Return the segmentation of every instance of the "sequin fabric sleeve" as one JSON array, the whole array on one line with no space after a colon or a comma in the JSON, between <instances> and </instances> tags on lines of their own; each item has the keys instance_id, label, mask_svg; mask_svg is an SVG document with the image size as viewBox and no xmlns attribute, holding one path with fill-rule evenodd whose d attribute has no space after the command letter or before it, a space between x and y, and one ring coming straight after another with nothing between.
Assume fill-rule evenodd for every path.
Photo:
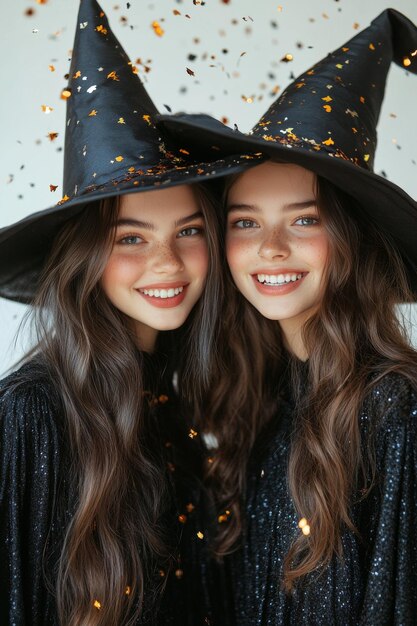
<instances>
[{"instance_id":1,"label":"sequin fabric sleeve","mask_svg":"<svg viewBox=\"0 0 417 626\"><path fill-rule=\"evenodd\" d=\"M362 422L374 431L376 460L376 484L368 501L364 503L359 522L368 547L366 555L366 582L360 624L380 626L411 626L417 624L417 539L416 526L417 504L417 394L405 379L396 375L388 378L374 389L362 415ZM373 414L378 418L372 423Z\"/></svg>"},{"instance_id":2,"label":"sequin fabric sleeve","mask_svg":"<svg viewBox=\"0 0 417 626\"><path fill-rule=\"evenodd\" d=\"M285 594L282 588L282 572L283 560L292 542L299 532L299 519L289 492L287 482L287 466L294 420L291 402L282 404L278 415L258 443L250 463L246 497L246 525L240 549L231 557L229 563L233 585L236 620L238 626L411 626L417 625L417 535L415 527L417 511L417 394L408 381L398 375L389 375L376 385L364 403L359 418L364 451L372 443L375 453L376 473L375 482L368 496L364 498L356 493L351 506L351 514L359 535L346 530L342 532L343 559L334 557L324 570L307 575L298 585L292 595Z\"/></svg>"},{"instance_id":3,"label":"sequin fabric sleeve","mask_svg":"<svg viewBox=\"0 0 417 626\"><path fill-rule=\"evenodd\" d=\"M41 381L27 381L23 368L0 383L0 541L0 624L12 626L36 626L42 624L57 624L52 598L45 584L44 571L47 540L51 532L53 508L57 493L61 460L56 406L51 399L50 389Z\"/></svg>"}]
</instances>

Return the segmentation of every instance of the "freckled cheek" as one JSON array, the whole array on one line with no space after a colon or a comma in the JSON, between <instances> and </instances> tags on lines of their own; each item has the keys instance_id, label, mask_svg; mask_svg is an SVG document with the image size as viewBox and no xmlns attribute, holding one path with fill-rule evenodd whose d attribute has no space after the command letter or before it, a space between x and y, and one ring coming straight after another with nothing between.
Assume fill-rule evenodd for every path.
<instances>
[{"instance_id":1,"label":"freckled cheek","mask_svg":"<svg viewBox=\"0 0 417 626\"><path fill-rule=\"evenodd\" d=\"M134 255L112 255L109 259L104 270L101 281L102 285L104 289L113 289L123 285L126 283L134 282L145 271L145 261Z\"/></svg>"},{"instance_id":2,"label":"freckled cheek","mask_svg":"<svg viewBox=\"0 0 417 626\"><path fill-rule=\"evenodd\" d=\"M204 242L204 245L199 246L182 253L182 259L183 263L187 271L188 271L196 277L205 280L208 272L209 264L209 255L207 246Z\"/></svg>"},{"instance_id":3,"label":"freckled cheek","mask_svg":"<svg viewBox=\"0 0 417 626\"><path fill-rule=\"evenodd\" d=\"M231 237L227 237L226 242L226 255L228 264L232 272L245 268L253 259L253 256L257 257L257 249L253 242L243 241L238 238Z\"/></svg>"}]
</instances>

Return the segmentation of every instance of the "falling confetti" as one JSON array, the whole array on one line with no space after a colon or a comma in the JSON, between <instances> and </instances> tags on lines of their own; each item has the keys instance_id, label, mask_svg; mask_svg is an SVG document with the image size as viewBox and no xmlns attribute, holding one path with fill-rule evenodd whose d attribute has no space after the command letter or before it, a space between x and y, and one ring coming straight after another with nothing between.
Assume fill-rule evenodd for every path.
<instances>
[{"instance_id":1,"label":"falling confetti","mask_svg":"<svg viewBox=\"0 0 417 626\"><path fill-rule=\"evenodd\" d=\"M153 21L152 23L152 27L154 31L154 32L157 36L161 37L163 36L165 31L163 30L158 21Z\"/></svg>"},{"instance_id":2,"label":"falling confetti","mask_svg":"<svg viewBox=\"0 0 417 626\"><path fill-rule=\"evenodd\" d=\"M293 55L289 53L285 55L281 58L281 62L283 62L287 63L293 61Z\"/></svg>"},{"instance_id":3,"label":"falling confetti","mask_svg":"<svg viewBox=\"0 0 417 626\"><path fill-rule=\"evenodd\" d=\"M195 72L189 68L187 66L186 70L188 75L189 74L191 76L195 76Z\"/></svg>"},{"instance_id":4,"label":"falling confetti","mask_svg":"<svg viewBox=\"0 0 417 626\"><path fill-rule=\"evenodd\" d=\"M41 105L41 109L45 114L49 114L50 113L54 110L53 107L51 107L47 105Z\"/></svg>"},{"instance_id":5,"label":"falling confetti","mask_svg":"<svg viewBox=\"0 0 417 626\"><path fill-rule=\"evenodd\" d=\"M59 133L57 132L49 132L47 136L51 142L55 140L58 137Z\"/></svg>"},{"instance_id":6,"label":"falling confetti","mask_svg":"<svg viewBox=\"0 0 417 626\"><path fill-rule=\"evenodd\" d=\"M92 117L97 115L97 110L93 109L88 115L88 116Z\"/></svg>"},{"instance_id":7,"label":"falling confetti","mask_svg":"<svg viewBox=\"0 0 417 626\"><path fill-rule=\"evenodd\" d=\"M55 192L57 190L58 186L59 185L54 185L50 184L49 186L50 190L50 192Z\"/></svg>"}]
</instances>

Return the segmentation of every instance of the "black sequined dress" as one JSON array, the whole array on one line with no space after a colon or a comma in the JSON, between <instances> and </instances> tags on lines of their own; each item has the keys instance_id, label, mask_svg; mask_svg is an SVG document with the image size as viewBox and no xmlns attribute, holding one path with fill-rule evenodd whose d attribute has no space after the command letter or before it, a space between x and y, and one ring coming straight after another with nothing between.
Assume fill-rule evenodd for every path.
<instances>
[{"instance_id":1,"label":"black sequined dress","mask_svg":"<svg viewBox=\"0 0 417 626\"><path fill-rule=\"evenodd\" d=\"M287 487L287 466L291 435L294 428L291 394L281 401L279 415L260 438L250 462L246 500L246 528L241 547L231 558L229 562L234 588L236 626L411 626L417 624L417 393L404 378L398 375L387 375L374 389L364 403L360 416L360 427L363 446L373 437L376 456L376 483L368 497L352 504L351 515L361 537L347 531L343 533L344 560L335 557L320 575L310 573L292 596L286 595L281 587L283 560L290 545L299 532L298 518Z\"/></svg>"},{"instance_id":2,"label":"black sequined dress","mask_svg":"<svg viewBox=\"0 0 417 626\"><path fill-rule=\"evenodd\" d=\"M0 622L3 626L54 626L58 624L54 588L58 559L62 548L64 535L75 509L76 497L71 480L71 463L61 402L42 363L35 360L0 382ZM141 626L206 626L210 624L221 626L221 621L216 621L216 611L221 611L221 603L211 609L210 598L222 596L212 586L221 584L212 570L207 557L202 492L200 480L201 462L198 437L189 437L190 430L186 420L181 418L169 376L161 380L161 363L149 357L145 359L148 380L158 381L158 389L151 388L147 396L150 406L149 419L153 421L153 440L160 448L162 462L166 468L168 498L164 515L165 532L172 554L171 568L164 564L154 567L154 578L147 583ZM165 591L158 595L155 590L161 585L160 577L164 579ZM182 557L181 546L186 548Z\"/></svg>"}]
</instances>

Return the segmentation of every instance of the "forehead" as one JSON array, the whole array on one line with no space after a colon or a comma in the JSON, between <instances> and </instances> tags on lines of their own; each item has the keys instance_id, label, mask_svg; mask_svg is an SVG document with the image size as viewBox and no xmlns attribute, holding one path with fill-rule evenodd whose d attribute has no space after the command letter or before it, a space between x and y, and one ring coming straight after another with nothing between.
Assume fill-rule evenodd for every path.
<instances>
[{"instance_id":1,"label":"forehead","mask_svg":"<svg viewBox=\"0 0 417 626\"><path fill-rule=\"evenodd\" d=\"M195 212L200 206L193 188L189 185L180 185L168 188L123 195L120 199L119 210L119 217L134 216L142 217L146 215L156 217L159 215L169 218L177 219L179 215Z\"/></svg>"},{"instance_id":2,"label":"forehead","mask_svg":"<svg viewBox=\"0 0 417 626\"><path fill-rule=\"evenodd\" d=\"M269 161L244 172L231 186L228 193L228 204L238 203L257 204L272 199L276 202L282 200L283 204L305 201L316 197L315 190L316 178L313 172L293 164L285 164Z\"/></svg>"}]
</instances>

